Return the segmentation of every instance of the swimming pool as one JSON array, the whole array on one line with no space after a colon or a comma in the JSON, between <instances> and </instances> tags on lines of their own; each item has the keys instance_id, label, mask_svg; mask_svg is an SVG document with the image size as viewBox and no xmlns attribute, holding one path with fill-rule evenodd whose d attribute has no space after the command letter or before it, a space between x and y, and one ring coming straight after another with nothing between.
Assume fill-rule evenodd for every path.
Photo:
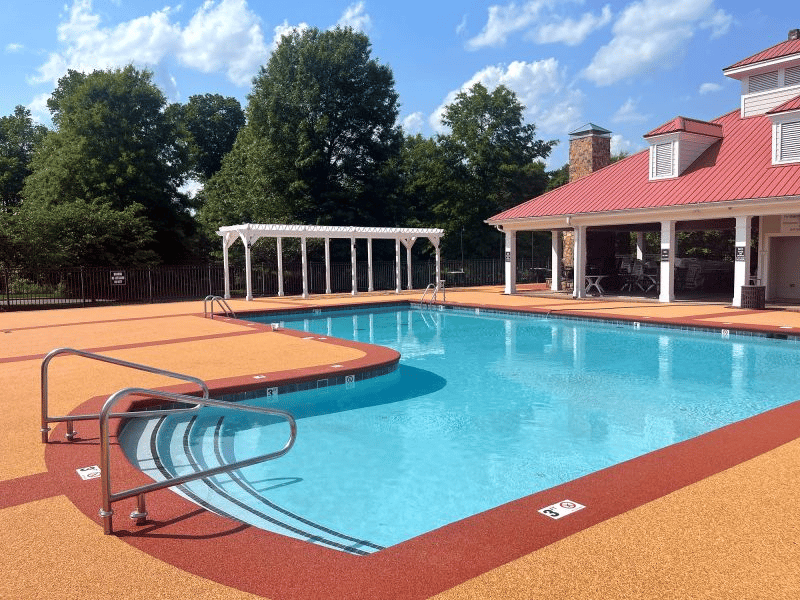
<instances>
[{"instance_id":1,"label":"swimming pool","mask_svg":"<svg viewBox=\"0 0 800 600\"><path fill-rule=\"evenodd\" d=\"M183 487L181 493L204 506L266 529L358 554L369 553L499 505L795 400L800 376L798 346L787 341L621 324L447 310L407 309L364 312L335 312L286 317L281 324L319 336L334 336L393 347L403 355L398 370L390 375L352 384L266 398L263 403L288 410L299 418L296 447L281 459ZM248 457L281 445L286 433L283 425L204 410L193 416L177 415L157 421L132 420L120 436L133 461L155 478Z\"/></svg>"}]
</instances>

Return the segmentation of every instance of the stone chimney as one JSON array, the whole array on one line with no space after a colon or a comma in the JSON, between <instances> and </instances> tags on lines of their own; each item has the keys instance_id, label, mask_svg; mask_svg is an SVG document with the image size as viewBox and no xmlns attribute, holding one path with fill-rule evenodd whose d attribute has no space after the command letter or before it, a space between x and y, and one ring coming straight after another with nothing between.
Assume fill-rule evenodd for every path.
<instances>
[{"instance_id":1,"label":"stone chimney","mask_svg":"<svg viewBox=\"0 0 800 600\"><path fill-rule=\"evenodd\" d=\"M791 41L800 39L800 29L793 29L788 31L788 41Z\"/></svg>"},{"instance_id":2,"label":"stone chimney","mask_svg":"<svg viewBox=\"0 0 800 600\"><path fill-rule=\"evenodd\" d=\"M592 123L589 123L571 132L570 131L569 167L570 183L610 164L610 150L611 132Z\"/></svg>"}]
</instances>

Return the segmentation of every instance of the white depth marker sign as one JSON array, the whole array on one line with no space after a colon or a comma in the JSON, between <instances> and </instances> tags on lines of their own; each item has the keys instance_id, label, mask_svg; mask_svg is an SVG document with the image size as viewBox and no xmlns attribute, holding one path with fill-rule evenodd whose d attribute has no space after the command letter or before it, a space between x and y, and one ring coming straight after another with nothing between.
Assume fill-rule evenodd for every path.
<instances>
[{"instance_id":1,"label":"white depth marker sign","mask_svg":"<svg viewBox=\"0 0 800 600\"><path fill-rule=\"evenodd\" d=\"M76 471L83 480L88 480L98 478L102 475L99 466L94 465L76 469Z\"/></svg>"},{"instance_id":2,"label":"white depth marker sign","mask_svg":"<svg viewBox=\"0 0 800 600\"><path fill-rule=\"evenodd\" d=\"M538 512L553 519L558 519L583 509L585 506L569 500L565 500L539 510Z\"/></svg>"}]
</instances>

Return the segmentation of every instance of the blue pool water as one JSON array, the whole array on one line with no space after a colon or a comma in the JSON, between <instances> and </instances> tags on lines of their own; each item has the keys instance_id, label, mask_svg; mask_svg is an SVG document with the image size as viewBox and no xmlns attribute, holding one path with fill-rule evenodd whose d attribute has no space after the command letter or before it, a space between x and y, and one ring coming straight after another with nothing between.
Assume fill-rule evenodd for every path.
<instances>
[{"instance_id":1,"label":"blue pool water","mask_svg":"<svg viewBox=\"0 0 800 600\"><path fill-rule=\"evenodd\" d=\"M217 511L264 528L350 552L369 553L499 505L787 403L800 397L800 345L782 340L562 319L409 308L301 316L281 321L283 326L309 332L309 337L340 337L392 347L403 355L395 373L356 383L264 398L251 402L290 410L299 420L296 446L282 458L183 487L181 493ZM249 415L222 413L214 409L126 426L122 440L134 462L155 478L250 457L281 447L288 433L288 426ZM151 449L161 456L162 466L153 465Z\"/></svg>"}]
</instances>

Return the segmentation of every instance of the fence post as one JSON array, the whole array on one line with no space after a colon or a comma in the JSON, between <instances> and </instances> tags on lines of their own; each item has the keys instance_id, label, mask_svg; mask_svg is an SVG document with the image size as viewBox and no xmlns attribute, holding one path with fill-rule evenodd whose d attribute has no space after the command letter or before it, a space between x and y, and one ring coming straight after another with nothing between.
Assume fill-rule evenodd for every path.
<instances>
[{"instance_id":1,"label":"fence post","mask_svg":"<svg viewBox=\"0 0 800 600\"><path fill-rule=\"evenodd\" d=\"M8 269L4 269L6 288L6 306L7 310L11 311L10 292L10 275Z\"/></svg>"},{"instance_id":2,"label":"fence post","mask_svg":"<svg viewBox=\"0 0 800 600\"><path fill-rule=\"evenodd\" d=\"M86 306L85 289L84 270L84 266L82 265L80 270L81 288L81 298L82 302L81 306L84 307Z\"/></svg>"},{"instance_id":3,"label":"fence post","mask_svg":"<svg viewBox=\"0 0 800 600\"><path fill-rule=\"evenodd\" d=\"M150 266L148 266L148 279L149 299L149 303L153 303L153 298L152 277L152 270Z\"/></svg>"}]
</instances>

